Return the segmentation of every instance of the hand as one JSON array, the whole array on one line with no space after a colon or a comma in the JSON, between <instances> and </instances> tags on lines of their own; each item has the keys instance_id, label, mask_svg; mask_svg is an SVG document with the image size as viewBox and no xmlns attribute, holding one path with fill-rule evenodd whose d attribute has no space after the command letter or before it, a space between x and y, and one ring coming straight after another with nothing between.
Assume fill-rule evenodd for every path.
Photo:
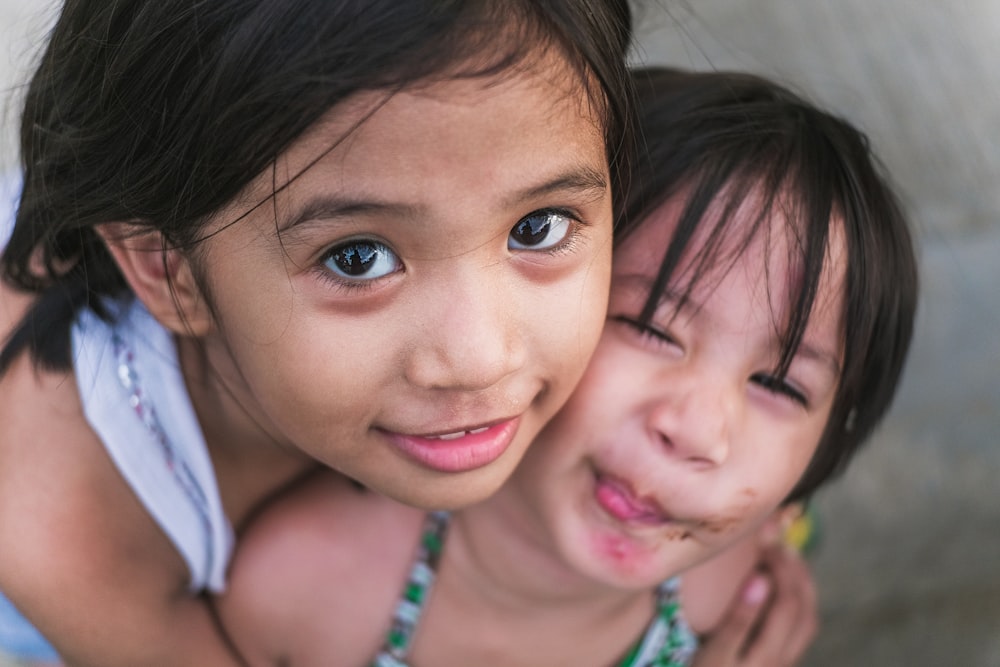
<instances>
[{"instance_id":1,"label":"hand","mask_svg":"<svg viewBox=\"0 0 1000 667\"><path fill-rule=\"evenodd\" d=\"M775 545L763 552L760 570L750 575L717 629L703 641L692 667L791 667L799 662L814 639L818 626L816 590L810 572L801 557L786 547Z\"/></svg>"}]
</instances>

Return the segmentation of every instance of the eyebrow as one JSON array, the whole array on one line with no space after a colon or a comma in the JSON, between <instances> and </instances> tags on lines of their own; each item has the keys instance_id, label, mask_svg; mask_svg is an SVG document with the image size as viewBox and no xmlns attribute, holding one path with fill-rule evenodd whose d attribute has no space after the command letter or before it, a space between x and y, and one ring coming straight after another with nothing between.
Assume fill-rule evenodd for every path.
<instances>
[{"instance_id":1,"label":"eyebrow","mask_svg":"<svg viewBox=\"0 0 1000 667\"><path fill-rule=\"evenodd\" d=\"M390 217L409 217L417 215L422 207L392 202L386 202L368 199L358 199L333 195L320 195L311 199L286 223L280 227L279 231L283 233L295 228L304 226L315 222L348 218L363 214L371 214L376 213L386 215Z\"/></svg>"},{"instance_id":2,"label":"eyebrow","mask_svg":"<svg viewBox=\"0 0 1000 667\"><path fill-rule=\"evenodd\" d=\"M363 214L377 214L402 218L419 216L425 208L421 205L335 195L320 195L311 199L286 223L279 228L280 233L314 222L348 218ZM535 200L558 193L590 194L596 199L608 191L608 182L604 174L588 166L581 166L559 174L545 182L514 192L503 200L503 205L512 208L523 202Z\"/></svg>"},{"instance_id":3,"label":"eyebrow","mask_svg":"<svg viewBox=\"0 0 1000 667\"><path fill-rule=\"evenodd\" d=\"M587 166L582 166L573 170L560 174L546 182L514 193L505 203L511 205L557 193L563 192L586 193L591 192L596 197L604 193L608 188L608 184L604 174Z\"/></svg>"}]
</instances>

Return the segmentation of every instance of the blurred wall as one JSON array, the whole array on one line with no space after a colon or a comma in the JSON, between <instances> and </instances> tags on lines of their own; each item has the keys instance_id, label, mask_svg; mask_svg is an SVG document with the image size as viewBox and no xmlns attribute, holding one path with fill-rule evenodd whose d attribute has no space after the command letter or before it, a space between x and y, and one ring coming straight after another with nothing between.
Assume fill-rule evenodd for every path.
<instances>
[{"instance_id":1,"label":"blurred wall","mask_svg":"<svg viewBox=\"0 0 1000 667\"><path fill-rule=\"evenodd\" d=\"M51 0L0 0L0 172L16 163L15 129L19 112L20 94L28 75L33 57L42 44L48 28L53 19L56 3Z\"/></svg>"},{"instance_id":2,"label":"blurred wall","mask_svg":"<svg viewBox=\"0 0 1000 667\"><path fill-rule=\"evenodd\" d=\"M1000 82L1000 1L987 0L692 0L686 2L657 1L639 6L640 40L634 62L699 68L743 69L771 75L846 116L867 131L893 177L913 219L921 255L921 299L912 351L900 391L889 418L843 479L819 493L822 543L813 560L821 597L822 631L806 663L810 667L854 666L993 667L1000 665L1000 340Z\"/></svg>"},{"instance_id":3,"label":"blurred wall","mask_svg":"<svg viewBox=\"0 0 1000 667\"><path fill-rule=\"evenodd\" d=\"M1000 2L993 0L742 0L647 1L639 6L640 45L635 58L636 62L666 63L697 68L738 68L767 73L804 90L815 99L850 117L869 133L894 174L923 227L961 227L971 232L995 225L1000 202Z\"/></svg>"}]
</instances>

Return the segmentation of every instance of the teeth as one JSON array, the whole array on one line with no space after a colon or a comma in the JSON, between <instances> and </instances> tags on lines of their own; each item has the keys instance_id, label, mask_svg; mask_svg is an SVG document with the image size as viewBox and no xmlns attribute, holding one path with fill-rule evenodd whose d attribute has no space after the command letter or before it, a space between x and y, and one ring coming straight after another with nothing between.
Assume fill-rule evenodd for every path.
<instances>
[{"instance_id":1,"label":"teeth","mask_svg":"<svg viewBox=\"0 0 1000 667\"><path fill-rule=\"evenodd\" d=\"M465 436L469 434L478 434L487 431L489 427L483 427L467 431L460 431L432 437L436 439L448 441L457 439Z\"/></svg>"}]
</instances>

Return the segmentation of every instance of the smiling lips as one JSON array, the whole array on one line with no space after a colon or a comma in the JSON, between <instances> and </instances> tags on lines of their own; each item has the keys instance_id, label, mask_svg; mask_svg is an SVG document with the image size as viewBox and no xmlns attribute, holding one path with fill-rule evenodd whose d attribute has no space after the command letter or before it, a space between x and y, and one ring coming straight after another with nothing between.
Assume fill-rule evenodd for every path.
<instances>
[{"instance_id":1,"label":"smiling lips","mask_svg":"<svg viewBox=\"0 0 1000 667\"><path fill-rule=\"evenodd\" d=\"M420 436L395 433L388 433L393 444L407 457L435 471L452 473L468 471L488 465L497 459L505 452L512 442L519 426L520 418L516 417L485 426L432 436Z\"/></svg>"},{"instance_id":2,"label":"smiling lips","mask_svg":"<svg viewBox=\"0 0 1000 667\"><path fill-rule=\"evenodd\" d=\"M595 484L595 497L598 503L605 512L619 521L626 523L646 525L657 525L668 523L671 519L653 499L637 497L628 486L609 477L598 475Z\"/></svg>"}]
</instances>

